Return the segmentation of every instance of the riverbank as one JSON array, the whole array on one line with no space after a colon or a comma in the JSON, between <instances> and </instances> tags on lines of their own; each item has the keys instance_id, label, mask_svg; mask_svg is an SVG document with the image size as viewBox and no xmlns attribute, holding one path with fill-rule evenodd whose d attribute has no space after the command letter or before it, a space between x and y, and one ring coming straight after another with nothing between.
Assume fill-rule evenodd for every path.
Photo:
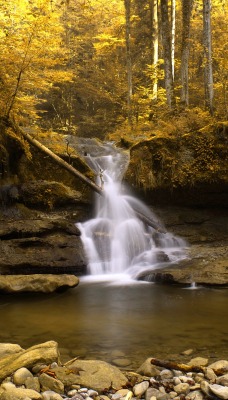
<instances>
[{"instance_id":1,"label":"riverbank","mask_svg":"<svg viewBox=\"0 0 228 400\"><path fill-rule=\"evenodd\" d=\"M189 360L183 364L174 360L168 361L160 361L151 357L146 359L144 363L134 371L119 367L100 360L88 360L80 359L76 353L74 358L64 363L61 359L57 342L49 341L29 348L25 350L15 344L0 344L0 400L29 400L59 400L63 399L84 400L121 400L140 399L167 400L171 399L178 400L184 399L188 400L217 399L228 399L228 360L217 360L211 363L208 359L196 356L192 357L193 349L186 349L182 354L183 360Z\"/></svg>"}]
</instances>

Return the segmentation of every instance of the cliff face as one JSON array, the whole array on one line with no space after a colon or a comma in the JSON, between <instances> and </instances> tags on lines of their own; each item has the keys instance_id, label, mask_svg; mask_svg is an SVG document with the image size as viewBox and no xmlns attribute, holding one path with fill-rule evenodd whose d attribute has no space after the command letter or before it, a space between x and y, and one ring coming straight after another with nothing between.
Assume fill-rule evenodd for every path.
<instances>
[{"instance_id":1,"label":"cliff face","mask_svg":"<svg viewBox=\"0 0 228 400\"><path fill-rule=\"evenodd\" d=\"M153 198L154 203L172 204L177 204L206 207L211 206L222 206L227 207L228 200L228 124L221 123L214 126L210 126L193 133L193 132L177 136L155 136L147 140L141 141L131 147L130 152L131 154L129 167L125 177L128 182L137 189L146 195L147 199Z\"/></svg>"}]
</instances>

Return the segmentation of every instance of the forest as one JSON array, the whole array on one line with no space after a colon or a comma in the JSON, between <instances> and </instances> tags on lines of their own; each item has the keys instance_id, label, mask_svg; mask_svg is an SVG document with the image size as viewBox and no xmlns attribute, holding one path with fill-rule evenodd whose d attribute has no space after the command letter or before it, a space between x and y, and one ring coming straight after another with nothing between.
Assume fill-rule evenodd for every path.
<instances>
[{"instance_id":1,"label":"forest","mask_svg":"<svg viewBox=\"0 0 228 400\"><path fill-rule=\"evenodd\" d=\"M86 137L115 138L127 136L148 135L159 127L166 132L173 129L173 117L180 122L178 130L187 131L227 118L228 105L227 94L227 5L224 0L109 0L13 0L0 0L0 52L1 56L0 73L0 113L1 121L13 119L19 125L25 127L32 126L38 130L59 132Z\"/></svg>"}]
</instances>

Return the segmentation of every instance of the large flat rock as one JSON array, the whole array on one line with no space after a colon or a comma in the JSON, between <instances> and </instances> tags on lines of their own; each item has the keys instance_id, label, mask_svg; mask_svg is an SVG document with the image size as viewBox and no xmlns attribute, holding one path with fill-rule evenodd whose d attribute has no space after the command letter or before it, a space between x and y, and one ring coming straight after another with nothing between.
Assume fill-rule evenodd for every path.
<instances>
[{"instance_id":1,"label":"large flat rock","mask_svg":"<svg viewBox=\"0 0 228 400\"><path fill-rule=\"evenodd\" d=\"M78 285L79 280L76 276L63 274L59 275L47 274L43 275L39 274L31 274L29 275L0 275L0 292L7 293L33 292L51 293L58 290L59 291L74 287Z\"/></svg>"}]
</instances>

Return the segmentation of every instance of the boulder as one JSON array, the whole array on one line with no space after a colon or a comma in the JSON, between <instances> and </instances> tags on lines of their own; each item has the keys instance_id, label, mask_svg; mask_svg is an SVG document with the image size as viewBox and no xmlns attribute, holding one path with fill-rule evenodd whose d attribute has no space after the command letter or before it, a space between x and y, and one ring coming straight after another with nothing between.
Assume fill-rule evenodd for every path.
<instances>
[{"instance_id":1,"label":"boulder","mask_svg":"<svg viewBox=\"0 0 228 400\"><path fill-rule=\"evenodd\" d=\"M2 358L10 354L14 354L23 351L23 350L20 345L16 344L6 343L0 343L0 358Z\"/></svg>"},{"instance_id":2,"label":"boulder","mask_svg":"<svg viewBox=\"0 0 228 400\"><path fill-rule=\"evenodd\" d=\"M9 355L1 359L0 360L0 382L12 374L19 369L23 367L30 369L36 364L39 363L49 364L55 361L59 361L59 357L58 346L57 342L53 341L49 341L44 343L37 345L31 347L18 353Z\"/></svg>"},{"instance_id":3,"label":"boulder","mask_svg":"<svg viewBox=\"0 0 228 400\"><path fill-rule=\"evenodd\" d=\"M56 291L60 291L77 286L79 282L79 280L76 276L63 274L59 275L48 274L44 275L38 274L33 274L29 275L0 275L0 292L10 293L29 292L35 292L50 293Z\"/></svg>"},{"instance_id":4,"label":"boulder","mask_svg":"<svg viewBox=\"0 0 228 400\"><path fill-rule=\"evenodd\" d=\"M63 376L63 371L58 368L53 370L55 373L57 378L61 380L66 385L73 382L82 386L83 387L87 387L95 390L101 392L111 387L118 390L127 384L127 379L121 371L116 367L103 361L95 360L76 360L71 363L67 363L68 374L65 370L65 379Z\"/></svg>"}]
</instances>

